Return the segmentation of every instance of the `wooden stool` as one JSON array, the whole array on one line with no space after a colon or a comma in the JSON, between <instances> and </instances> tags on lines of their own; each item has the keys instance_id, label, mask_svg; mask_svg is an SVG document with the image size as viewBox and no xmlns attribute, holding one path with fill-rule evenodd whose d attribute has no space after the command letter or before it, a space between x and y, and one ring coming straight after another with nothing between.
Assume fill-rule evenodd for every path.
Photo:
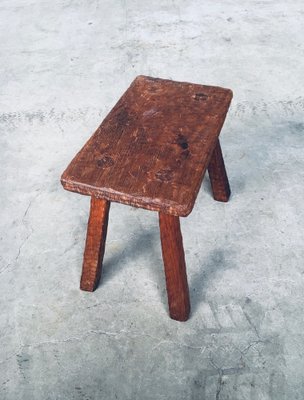
<instances>
[{"instance_id":1,"label":"wooden stool","mask_svg":"<svg viewBox=\"0 0 304 400\"><path fill-rule=\"evenodd\" d=\"M112 201L159 212L160 234L165 271L170 317L180 322L189 319L190 304L183 245L179 217L185 217L191 212L207 167L210 177L214 199L225 202L229 200L230 190L218 137L232 98L232 91L228 89L153 78L145 76L138 76L104 120L97 130L72 161L61 177L62 186L67 190L91 196L91 205L84 256L80 288L87 291L94 291L100 279L107 231L109 208Z\"/></svg>"}]
</instances>

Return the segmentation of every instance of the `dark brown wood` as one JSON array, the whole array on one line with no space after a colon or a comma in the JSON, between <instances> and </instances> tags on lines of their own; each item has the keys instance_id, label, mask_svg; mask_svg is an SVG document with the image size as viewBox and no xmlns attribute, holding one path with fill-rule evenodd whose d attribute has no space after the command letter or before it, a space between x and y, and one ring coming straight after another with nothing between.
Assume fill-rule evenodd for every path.
<instances>
[{"instance_id":1,"label":"dark brown wood","mask_svg":"<svg viewBox=\"0 0 304 400\"><path fill-rule=\"evenodd\" d=\"M110 203L109 201L92 197L91 202L90 214L88 224L86 241L83 261L83 265L80 286L81 289L87 291L94 291L96 288L99 282L101 274L103 257L104 256L105 244L107 232L108 218Z\"/></svg>"},{"instance_id":2,"label":"dark brown wood","mask_svg":"<svg viewBox=\"0 0 304 400\"><path fill-rule=\"evenodd\" d=\"M165 273L168 298L169 312L171 318L180 321L185 321L189 318L190 308L189 292L187 280L185 259L179 217L161 213L159 213L159 218L161 242Z\"/></svg>"},{"instance_id":3,"label":"dark brown wood","mask_svg":"<svg viewBox=\"0 0 304 400\"><path fill-rule=\"evenodd\" d=\"M212 154L208 167L208 171L211 183L213 194L214 199L218 201L225 202L229 201L230 193L230 187L223 158L220 143L218 139L215 147Z\"/></svg>"},{"instance_id":4,"label":"dark brown wood","mask_svg":"<svg viewBox=\"0 0 304 400\"><path fill-rule=\"evenodd\" d=\"M165 271L170 317L183 322L189 318L190 304L184 252L179 217L186 216L191 212L207 167L215 199L221 201L227 201L230 194L229 184L218 138L232 98L231 90L217 87L205 86L190 83L140 76L134 80L129 88L114 107L94 134L75 157L62 175L61 182L65 189L91 196L91 204L80 288L89 291L94 291L100 279L106 238L110 200L159 212L160 233Z\"/></svg>"},{"instance_id":5,"label":"dark brown wood","mask_svg":"<svg viewBox=\"0 0 304 400\"><path fill-rule=\"evenodd\" d=\"M95 133L76 156L63 174L61 180L65 189L92 196L178 216L186 216L191 212L205 172L232 98L231 90L222 88L154 78L139 75L134 81L102 123Z\"/></svg>"}]
</instances>

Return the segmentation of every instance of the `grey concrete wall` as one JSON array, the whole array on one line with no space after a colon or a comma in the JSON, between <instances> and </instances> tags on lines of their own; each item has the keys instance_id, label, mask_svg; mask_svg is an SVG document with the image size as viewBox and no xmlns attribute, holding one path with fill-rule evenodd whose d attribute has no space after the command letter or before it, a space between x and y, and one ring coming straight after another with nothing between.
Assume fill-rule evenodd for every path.
<instances>
[{"instance_id":1,"label":"grey concrete wall","mask_svg":"<svg viewBox=\"0 0 304 400\"><path fill-rule=\"evenodd\" d=\"M1 126L0 145L1 178L0 207L1 213L0 268L0 399L10 400L101 399L178 400L187 399L276 400L304 398L303 245L303 139L304 6L303 1L149 1L42 1L2 0L0 4L0 82ZM132 80L138 73L231 88L234 92L233 104L222 133L222 144L233 195L228 205L213 201L208 180L204 181L193 213L182 221L192 305L191 319L185 324L169 320L160 247L157 214L116 204L112 204L103 278L97 291L90 294L78 290L89 203L88 198L62 191L59 181L60 174L75 153L94 130Z\"/></svg>"}]
</instances>

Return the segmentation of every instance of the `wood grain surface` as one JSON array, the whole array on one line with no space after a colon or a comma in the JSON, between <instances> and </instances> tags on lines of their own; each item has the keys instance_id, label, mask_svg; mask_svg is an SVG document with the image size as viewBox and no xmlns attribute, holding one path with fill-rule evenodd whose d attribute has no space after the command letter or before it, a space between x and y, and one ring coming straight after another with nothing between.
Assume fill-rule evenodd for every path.
<instances>
[{"instance_id":1,"label":"wood grain surface","mask_svg":"<svg viewBox=\"0 0 304 400\"><path fill-rule=\"evenodd\" d=\"M61 181L65 189L95 197L179 216L186 216L191 212L204 175L214 148L232 98L231 90L222 88L154 78L143 76L138 76L105 119L97 130L72 161L62 176Z\"/></svg>"},{"instance_id":2,"label":"wood grain surface","mask_svg":"<svg viewBox=\"0 0 304 400\"><path fill-rule=\"evenodd\" d=\"M87 291L94 291L99 283L102 269L102 263L104 254L107 231L110 202L106 200L91 197L91 201L90 214L88 223L86 241L83 261L82 276L81 275L80 289Z\"/></svg>"},{"instance_id":3,"label":"wood grain surface","mask_svg":"<svg viewBox=\"0 0 304 400\"><path fill-rule=\"evenodd\" d=\"M214 199L218 201L225 202L229 201L230 193L230 187L223 158L220 143L218 139L208 166L208 171L211 183L213 194Z\"/></svg>"},{"instance_id":4,"label":"wood grain surface","mask_svg":"<svg viewBox=\"0 0 304 400\"><path fill-rule=\"evenodd\" d=\"M187 280L186 268L182 237L180 225L179 217L161 213L159 213L159 217L160 233L162 250L165 272L170 318L180 321L185 321L189 318L190 308L189 292Z\"/></svg>"}]
</instances>

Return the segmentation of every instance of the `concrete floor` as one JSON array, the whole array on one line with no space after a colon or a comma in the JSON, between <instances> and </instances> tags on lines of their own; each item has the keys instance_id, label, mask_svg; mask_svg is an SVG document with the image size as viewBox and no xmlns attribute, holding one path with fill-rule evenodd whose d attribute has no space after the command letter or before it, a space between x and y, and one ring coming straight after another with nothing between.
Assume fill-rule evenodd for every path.
<instances>
[{"instance_id":1,"label":"concrete floor","mask_svg":"<svg viewBox=\"0 0 304 400\"><path fill-rule=\"evenodd\" d=\"M304 398L304 267L303 260L304 136L303 58L304 5L302 0L226 1L110 1L60 0L48 1L2 0L0 6L1 55L0 76L1 125L0 148L1 162L0 341L0 399L14 400L97 399L179 400L186 399L276 400ZM209 183L206 177L192 214L182 222L192 306L191 319L184 324L169 320L159 238L157 214L116 204L112 204L102 283L93 294L78 290L90 198L63 191L59 181L61 172L137 74L142 74L228 87L234 90L233 104L222 133L222 144L233 195L227 205L212 200Z\"/></svg>"}]
</instances>

